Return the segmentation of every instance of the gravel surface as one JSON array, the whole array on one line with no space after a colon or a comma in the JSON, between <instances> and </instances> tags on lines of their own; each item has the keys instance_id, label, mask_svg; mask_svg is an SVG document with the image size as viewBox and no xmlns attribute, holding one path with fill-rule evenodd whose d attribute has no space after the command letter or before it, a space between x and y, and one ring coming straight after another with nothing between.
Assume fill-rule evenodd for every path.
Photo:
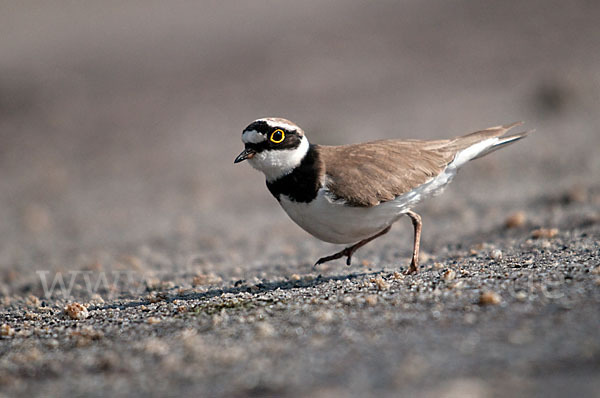
<instances>
[{"instance_id":1,"label":"gravel surface","mask_svg":"<svg viewBox=\"0 0 600 398\"><path fill-rule=\"evenodd\" d=\"M0 15L0 240L0 396L417 396L421 397L556 396L600 397L600 115L600 6L587 2L532 1L525 2L409 1L401 4L346 2L252 2L245 5L134 1L126 5L67 2L5 5ZM340 249L310 237L289 220L266 189L262 176L245 164L231 163L242 147L240 132L250 121L263 116L283 116L300 124L314 143L343 144L379 138L444 138L519 119L537 131L525 140L466 166L445 193L417 208L423 219L421 273L404 277L412 246L412 227L408 219L397 222L390 233L357 251L349 268L340 260L312 269L315 260Z\"/></svg>"}]
</instances>

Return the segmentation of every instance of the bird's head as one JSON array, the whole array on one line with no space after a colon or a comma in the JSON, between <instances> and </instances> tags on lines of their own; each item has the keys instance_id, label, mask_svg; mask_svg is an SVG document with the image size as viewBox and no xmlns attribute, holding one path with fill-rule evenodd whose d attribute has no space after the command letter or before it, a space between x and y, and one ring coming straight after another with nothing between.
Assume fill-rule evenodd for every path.
<instances>
[{"instance_id":1,"label":"bird's head","mask_svg":"<svg viewBox=\"0 0 600 398\"><path fill-rule=\"evenodd\" d=\"M245 128L241 136L246 149L235 158L234 163L248 160L252 167L264 173L268 181L273 181L289 173L299 166L309 149L309 143L302 129L294 123L282 118L263 118L255 121Z\"/></svg>"}]
</instances>

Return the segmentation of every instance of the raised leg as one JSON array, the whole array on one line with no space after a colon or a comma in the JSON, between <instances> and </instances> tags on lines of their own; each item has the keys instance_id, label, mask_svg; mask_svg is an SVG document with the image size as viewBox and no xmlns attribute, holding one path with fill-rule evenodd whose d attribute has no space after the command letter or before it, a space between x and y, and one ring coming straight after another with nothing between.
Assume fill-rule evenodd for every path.
<instances>
[{"instance_id":1,"label":"raised leg","mask_svg":"<svg viewBox=\"0 0 600 398\"><path fill-rule=\"evenodd\" d=\"M351 257L355 251L369 242L383 235L391 230L391 226L388 227L371 237L365 239L359 242L352 246L346 248L339 252L332 255L321 258L315 263L314 268L315 268L319 265L332 260L338 259L345 256L347 257L346 265L351 265Z\"/></svg>"},{"instance_id":2,"label":"raised leg","mask_svg":"<svg viewBox=\"0 0 600 398\"><path fill-rule=\"evenodd\" d=\"M409 210L406 214L411 218L414 229L414 242L412 260L409 268L406 272L406 274L412 274L418 272L419 260L419 256L420 238L422 225L421 218L418 214L414 212Z\"/></svg>"}]
</instances>

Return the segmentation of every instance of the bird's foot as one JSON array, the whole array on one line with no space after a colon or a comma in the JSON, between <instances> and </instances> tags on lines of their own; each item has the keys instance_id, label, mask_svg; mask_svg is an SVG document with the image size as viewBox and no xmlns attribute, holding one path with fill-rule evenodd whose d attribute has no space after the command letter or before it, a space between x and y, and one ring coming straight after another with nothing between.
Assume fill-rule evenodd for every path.
<instances>
[{"instance_id":1,"label":"bird's foot","mask_svg":"<svg viewBox=\"0 0 600 398\"><path fill-rule=\"evenodd\" d=\"M416 274L418 273L418 269L414 262L411 262L410 266L408 267L410 268L405 271L404 270L404 275L409 275Z\"/></svg>"},{"instance_id":2,"label":"bird's foot","mask_svg":"<svg viewBox=\"0 0 600 398\"><path fill-rule=\"evenodd\" d=\"M332 255L320 258L314 265L313 268L314 270L319 265L333 260L341 258L345 256L347 257L346 263L349 267L351 264L351 258L354 251L352 247L348 247L339 252Z\"/></svg>"}]
</instances>

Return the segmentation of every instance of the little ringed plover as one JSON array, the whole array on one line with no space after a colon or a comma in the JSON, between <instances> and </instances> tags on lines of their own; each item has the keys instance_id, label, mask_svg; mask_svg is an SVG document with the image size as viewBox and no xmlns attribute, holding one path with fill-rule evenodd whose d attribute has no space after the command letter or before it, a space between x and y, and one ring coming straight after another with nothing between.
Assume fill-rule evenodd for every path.
<instances>
[{"instance_id":1,"label":"little ringed plover","mask_svg":"<svg viewBox=\"0 0 600 398\"><path fill-rule=\"evenodd\" d=\"M529 132L507 135L510 129L522 123L493 127L455 138L428 141L391 139L341 146L327 146L310 144L303 130L288 120L280 118L262 118L251 123L241 134L245 148L235 159L234 164L246 160L265 175L267 187L293 221L310 234L323 241L339 244L352 244L340 252L319 259L314 266L345 256L349 266L354 252L370 241L388 232L392 224L405 214L411 218L414 229L414 241L412 259L407 273L417 273L421 227L421 217L411 209L423 199L439 193L449 184L461 166L525 137Z\"/></svg>"}]
</instances>

